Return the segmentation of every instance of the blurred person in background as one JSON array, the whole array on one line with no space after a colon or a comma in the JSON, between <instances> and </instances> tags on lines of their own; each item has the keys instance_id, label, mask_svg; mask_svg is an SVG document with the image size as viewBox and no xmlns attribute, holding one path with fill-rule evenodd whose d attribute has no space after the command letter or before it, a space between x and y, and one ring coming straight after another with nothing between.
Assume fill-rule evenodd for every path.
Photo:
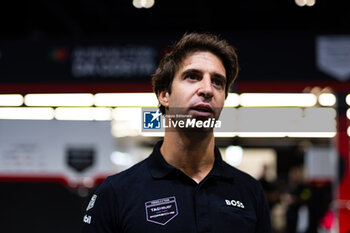
<instances>
[{"instance_id":1,"label":"blurred person in background","mask_svg":"<svg viewBox=\"0 0 350 233\"><path fill-rule=\"evenodd\" d=\"M267 174L268 166L264 164L262 174L259 180L263 188L269 207L270 210L278 203L280 202L280 198L281 192L279 183L277 179L269 179Z\"/></svg>"},{"instance_id":2,"label":"blurred person in background","mask_svg":"<svg viewBox=\"0 0 350 233\"><path fill-rule=\"evenodd\" d=\"M291 167L288 173L288 181L286 189L287 189L284 198L285 203L287 203L286 216L286 233L305 233L308 226L309 217L309 210L307 204L311 195L310 190L305 183L303 175L303 167L300 165L296 165Z\"/></svg>"},{"instance_id":3,"label":"blurred person in background","mask_svg":"<svg viewBox=\"0 0 350 233\"><path fill-rule=\"evenodd\" d=\"M183 128L178 126L165 129L164 139L156 144L153 151L149 157L127 170L107 178L93 196L87 208L83 225L83 233L115 233L119 232L128 233L164 232L171 233L213 232L222 233L236 232L243 233L267 233L271 232L269 211L262 187L258 181L224 162L218 149L215 145L213 127L203 128L197 126L193 128ZM191 33L185 35L161 61L153 77L153 87L159 101L161 113L170 116L171 120L177 116L189 116L199 121L218 119L231 85L237 77L238 71L238 62L235 50L227 41L220 39L215 35L204 33Z\"/></svg>"},{"instance_id":4,"label":"blurred person in background","mask_svg":"<svg viewBox=\"0 0 350 233\"><path fill-rule=\"evenodd\" d=\"M276 233L283 232L285 223L284 216L282 213L281 205L281 197L283 193L283 187L282 183L278 178L274 178L269 175L269 169L272 169L266 164L263 165L263 166L261 175L259 179L260 182L264 191L269 207L271 218L272 233Z\"/></svg>"}]
</instances>

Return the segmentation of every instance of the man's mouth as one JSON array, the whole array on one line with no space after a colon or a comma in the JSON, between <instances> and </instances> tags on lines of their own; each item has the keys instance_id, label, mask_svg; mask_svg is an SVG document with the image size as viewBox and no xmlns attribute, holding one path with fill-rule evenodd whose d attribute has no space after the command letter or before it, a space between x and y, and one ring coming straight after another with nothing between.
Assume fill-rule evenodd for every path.
<instances>
[{"instance_id":1,"label":"man's mouth","mask_svg":"<svg viewBox=\"0 0 350 233\"><path fill-rule=\"evenodd\" d=\"M198 104L192 107L191 108L192 111L194 111L194 114L200 116L211 116L213 114L213 110L211 106L208 104Z\"/></svg>"}]
</instances>

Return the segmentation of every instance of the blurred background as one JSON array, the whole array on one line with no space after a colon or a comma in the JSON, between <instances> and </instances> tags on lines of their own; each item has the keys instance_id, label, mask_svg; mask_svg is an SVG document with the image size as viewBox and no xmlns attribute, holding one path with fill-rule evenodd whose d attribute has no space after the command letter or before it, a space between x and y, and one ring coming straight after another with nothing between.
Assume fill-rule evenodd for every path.
<instances>
[{"instance_id":1,"label":"blurred background","mask_svg":"<svg viewBox=\"0 0 350 233\"><path fill-rule=\"evenodd\" d=\"M242 126L239 132L216 133L216 143L226 161L260 180L269 203L274 233L327 232L350 233L350 155L349 151L350 87L350 1L322 0L265 0L237 1L179 0L175 1L155 0L120 0L50 1L40 0L16 2L0 2L0 190L1 209L0 213L1 233L79 232L86 206L95 189L109 175L122 171L148 156L155 142L161 139L162 135L142 132L142 107L157 107L150 80L159 60L185 32L213 32L226 39L237 48L241 70L224 107L235 110L240 117L232 119L232 124ZM253 125L253 130L244 127Z\"/></svg>"}]
</instances>

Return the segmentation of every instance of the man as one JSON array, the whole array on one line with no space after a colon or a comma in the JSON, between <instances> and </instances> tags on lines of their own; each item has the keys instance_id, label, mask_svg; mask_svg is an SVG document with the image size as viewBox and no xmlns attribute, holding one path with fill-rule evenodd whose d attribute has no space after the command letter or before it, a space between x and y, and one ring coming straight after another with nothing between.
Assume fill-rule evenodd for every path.
<instances>
[{"instance_id":1,"label":"man","mask_svg":"<svg viewBox=\"0 0 350 233\"><path fill-rule=\"evenodd\" d=\"M152 153L148 158L129 169L106 179L93 196L87 208L83 226L83 233L101 232L106 233L153 233L158 232L175 233L213 232L222 233L230 232L245 233L271 233L268 208L262 189L258 181L246 174L230 166L223 161L214 141L213 129L196 127L192 128L170 127L165 130L164 140L156 144ZM164 114L169 115L172 121L177 116L190 116L194 119L202 121L209 119L218 119L230 86L236 78L238 71L237 57L234 48L225 41L220 39L213 35L192 33L183 36L170 53L163 58L153 77L154 89L160 104L160 111Z\"/></svg>"}]
</instances>

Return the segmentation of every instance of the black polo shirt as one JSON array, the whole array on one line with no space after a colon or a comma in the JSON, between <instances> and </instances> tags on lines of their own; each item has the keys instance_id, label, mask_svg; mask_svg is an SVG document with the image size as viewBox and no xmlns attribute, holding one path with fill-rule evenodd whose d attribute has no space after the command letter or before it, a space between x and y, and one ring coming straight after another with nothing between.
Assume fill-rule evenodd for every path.
<instances>
[{"instance_id":1,"label":"black polo shirt","mask_svg":"<svg viewBox=\"0 0 350 233\"><path fill-rule=\"evenodd\" d=\"M264 233L271 233L269 210L262 189L258 181L224 162L221 157L219 150L215 146L215 162L213 168L207 176L198 184L179 170L167 163L160 152L161 141L156 144L152 153L147 159L122 172L107 178L92 197L83 220L83 233L155 233L159 232L174 233L202 233L206 232L217 233L251 233L255 232Z\"/></svg>"}]
</instances>

